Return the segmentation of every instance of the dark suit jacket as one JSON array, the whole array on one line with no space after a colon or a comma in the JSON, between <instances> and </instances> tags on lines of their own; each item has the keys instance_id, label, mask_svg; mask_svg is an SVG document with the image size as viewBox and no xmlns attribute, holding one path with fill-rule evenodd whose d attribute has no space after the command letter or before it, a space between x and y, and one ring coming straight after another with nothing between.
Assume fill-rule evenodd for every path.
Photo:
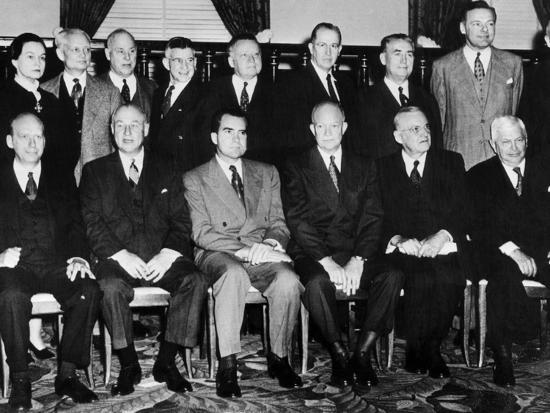
<instances>
[{"instance_id":1,"label":"dark suit jacket","mask_svg":"<svg viewBox=\"0 0 550 413\"><path fill-rule=\"evenodd\" d=\"M300 153L315 145L315 140L309 128L311 121L311 113L314 106L321 101L330 99L329 95L314 69L310 61L304 69L297 71L291 71L286 79L283 79L277 87L277 101L275 118L279 139L286 137L282 151L283 160L286 155ZM355 133L356 127L357 95L355 86L349 76L344 72L333 73L341 103L344 109L349 127L344 138L344 146L348 145L346 141L352 141L351 136Z\"/></svg>"},{"instance_id":2,"label":"dark suit jacket","mask_svg":"<svg viewBox=\"0 0 550 413\"><path fill-rule=\"evenodd\" d=\"M167 92L168 84L156 89L153 98L153 108L151 118L151 126L149 136L151 148L156 155L172 163L177 171L184 172L200 164L205 158L200 152L198 129L201 122L203 112L202 108L203 86L196 72L191 80L180 94L170 109L165 118L162 118L162 103Z\"/></svg>"},{"instance_id":3,"label":"dark suit jacket","mask_svg":"<svg viewBox=\"0 0 550 413\"><path fill-rule=\"evenodd\" d=\"M313 148L290 159L286 164L282 171L283 187L283 202L287 222L293 238L289 246L289 253L295 258L306 256L319 260L326 256L332 256L338 262L346 263L350 257L357 255L368 259L376 253L382 228L382 212L377 176L374 165L348 151L343 151L339 185L340 193L336 191L326 166L317 148Z\"/></svg>"},{"instance_id":4,"label":"dark suit jacket","mask_svg":"<svg viewBox=\"0 0 550 413\"><path fill-rule=\"evenodd\" d=\"M351 145L355 152L371 159L377 159L400 150L401 146L396 142L393 135L394 127L393 119L401 107L383 80L370 87L363 89L359 97L359 130L354 136L354 141ZM414 85L409 80L409 106L419 106L424 112L430 124L433 148L442 148L441 123L439 109L434 97L423 89Z\"/></svg>"},{"instance_id":5,"label":"dark suit jacket","mask_svg":"<svg viewBox=\"0 0 550 413\"><path fill-rule=\"evenodd\" d=\"M67 177L61 176L52 171L43 163L41 176L38 185L38 194L45 197L48 207L51 236L53 240L57 259L64 264L68 258L75 257L90 258L80 211L78 195L72 176ZM22 192L17 181L13 168L13 160L3 164L0 170L0 253L9 247L21 246L20 236L21 232L19 225L19 209L18 196Z\"/></svg>"},{"instance_id":6,"label":"dark suit jacket","mask_svg":"<svg viewBox=\"0 0 550 413\"><path fill-rule=\"evenodd\" d=\"M147 78L136 75L136 91L133 97L131 102L141 107L146 114L147 119L151 119L153 95L158 86L155 81ZM99 76L99 78L109 83L113 86L116 87L113 83L109 75L109 71Z\"/></svg>"},{"instance_id":7,"label":"dark suit jacket","mask_svg":"<svg viewBox=\"0 0 550 413\"><path fill-rule=\"evenodd\" d=\"M146 262L165 247L172 249L191 259L190 235L191 227L189 212L185 201L180 177L175 176L169 165L154 158L146 151L140 179L143 191L143 211L145 224L143 228L134 228L131 217L132 194L118 152L114 153L98 159L86 165L84 169L80 190L83 216L91 249L101 259L106 259L122 249L127 249L136 231L144 232L149 240L148 256L140 256Z\"/></svg>"}]
</instances>

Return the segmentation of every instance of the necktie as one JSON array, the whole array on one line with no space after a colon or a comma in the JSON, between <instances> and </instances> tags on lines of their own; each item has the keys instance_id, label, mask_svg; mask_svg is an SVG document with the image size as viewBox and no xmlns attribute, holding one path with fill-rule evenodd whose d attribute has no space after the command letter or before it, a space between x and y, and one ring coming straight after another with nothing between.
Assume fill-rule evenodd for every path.
<instances>
[{"instance_id":1,"label":"necktie","mask_svg":"<svg viewBox=\"0 0 550 413\"><path fill-rule=\"evenodd\" d=\"M329 92L330 98L333 102L339 103L339 100L333 85L332 80L330 73L328 73L326 79L327 83Z\"/></svg>"},{"instance_id":2,"label":"necktie","mask_svg":"<svg viewBox=\"0 0 550 413\"><path fill-rule=\"evenodd\" d=\"M476 80L480 83L482 83L485 75L485 73L483 65L480 59L480 52L478 52L474 63L474 73Z\"/></svg>"},{"instance_id":3,"label":"necktie","mask_svg":"<svg viewBox=\"0 0 550 413\"><path fill-rule=\"evenodd\" d=\"M174 90L174 86L172 84L168 89L166 94L163 100L161 108L162 113L162 117L165 118L169 110L170 110L171 104L172 91Z\"/></svg>"},{"instance_id":4,"label":"necktie","mask_svg":"<svg viewBox=\"0 0 550 413\"><path fill-rule=\"evenodd\" d=\"M123 79L123 86L121 90L121 94L123 101L124 104L126 104L130 103L131 99L130 94L130 90L128 85L126 79Z\"/></svg>"},{"instance_id":5,"label":"necktie","mask_svg":"<svg viewBox=\"0 0 550 413\"><path fill-rule=\"evenodd\" d=\"M129 182L131 186L133 189L137 186L139 179L139 171L136 165L135 164L135 159L132 159L132 162L129 169Z\"/></svg>"},{"instance_id":6,"label":"necktie","mask_svg":"<svg viewBox=\"0 0 550 413\"><path fill-rule=\"evenodd\" d=\"M517 185L516 183L515 189L518 196L521 196L522 192L522 184L523 178L520 167L514 167L513 170L518 176Z\"/></svg>"},{"instance_id":7,"label":"necktie","mask_svg":"<svg viewBox=\"0 0 550 413\"><path fill-rule=\"evenodd\" d=\"M419 172L417 168L418 168L419 162L420 161L416 160L414 162L414 167L411 172L410 177L411 180L415 186L420 186L421 182L421 177Z\"/></svg>"},{"instance_id":8,"label":"necktie","mask_svg":"<svg viewBox=\"0 0 550 413\"><path fill-rule=\"evenodd\" d=\"M246 112L248 108L249 102L249 96L247 92L246 88L248 84L247 82L244 82L244 84L241 95L240 100L240 106L243 111Z\"/></svg>"},{"instance_id":9,"label":"necktie","mask_svg":"<svg viewBox=\"0 0 550 413\"><path fill-rule=\"evenodd\" d=\"M331 155L330 158L329 170L329 174L337 192L339 192L339 176L340 174L338 169L335 163L335 159L334 155Z\"/></svg>"},{"instance_id":10,"label":"necktie","mask_svg":"<svg viewBox=\"0 0 550 413\"><path fill-rule=\"evenodd\" d=\"M398 87L399 95L399 100L402 107L404 107L408 106L408 101L409 101L408 97L404 94L403 93L403 89L400 85L400 87Z\"/></svg>"},{"instance_id":11,"label":"necktie","mask_svg":"<svg viewBox=\"0 0 550 413\"><path fill-rule=\"evenodd\" d=\"M73 100L75 106L78 110L79 105L79 101L82 96L82 88L79 82L79 78L74 78L73 81L74 83L71 94L71 97Z\"/></svg>"},{"instance_id":12,"label":"necktie","mask_svg":"<svg viewBox=\"0 0 550 413\"><path fill-rule=\"evenodd\" d=\"M25 191L25 195L26 195L28 199L32 201L36 199L37 193L37 186L35 180L34 182L33 173L29 171L28 175L28 179Z\"/></svg>"},{"instance_id":13,"label":"necktie","mask_svg":"<svg viewBox=\"0 0 550 413\"><path fill-rule=\"evenodd\" d=\"M244 206L244 187L240 176L237 171L236 167L232 164L229 168L232 173L231 181L231 185L232 185L239 198L243 204Z\"/></svg>"}]
</instances>

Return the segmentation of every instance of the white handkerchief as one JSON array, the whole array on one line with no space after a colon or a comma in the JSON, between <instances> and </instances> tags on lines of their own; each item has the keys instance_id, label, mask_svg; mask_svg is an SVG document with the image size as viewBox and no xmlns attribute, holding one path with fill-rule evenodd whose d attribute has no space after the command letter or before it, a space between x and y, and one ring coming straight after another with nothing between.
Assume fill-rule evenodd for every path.
<instances>
[{"instance_id":1,"label":"white handkerchief","mask_svg":"<svg viewBox=\"0 0 550 413\"><path fill-rule=\"evenodd\" d=\"M438 254L439 255L446 255L457 252L457 244L453 242L446 242ZM390 254L394 252L394 250L398 247L391 245L388 244L388 246L385 252L385 254Z\"/></svg>"},{"instance_id":2,"label":"white handkerchief","mask_svg":"<svg viewBox=\"0 0 550 413\"><path fill-rule=\"evenodd\" d=\"M161 194L163 194L169 191L165 188L161 190Z\"/></svg>"},{"instance_id":3,"label":"white handkerchief","mask_svg":"<svg viewBox=\"0 0 550 413\"><path fill-rule=\"evenodd\" d=\"M506 82L506 84L512 84L513 82L513 78L509 78Z\"/></svg>"}]
</instances>

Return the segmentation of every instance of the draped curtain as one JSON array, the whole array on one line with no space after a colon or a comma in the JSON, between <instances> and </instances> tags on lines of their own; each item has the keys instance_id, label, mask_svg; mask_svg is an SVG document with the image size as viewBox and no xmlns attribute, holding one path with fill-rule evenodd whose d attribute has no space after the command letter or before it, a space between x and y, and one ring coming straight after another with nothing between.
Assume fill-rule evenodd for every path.
<instances>
[{"instance_id":1,"label":"draped curtain","mask_svg":"<svg viewBox=\"0 0 550 413\"><path fill-rule=\"evenodd\" d=\"M60 0L60 23L62 28L79 28L86 32L90 37L94 36L116 0Z\"/></svg>"},{"instance_id":2,"label":"draped curtain","mask_svg":"<svg viewBox=\"0 0 550 413\"><path fill-rule=\"evenodd\" d=\"M463 9L470 0L409 0L409 34L414 40L422 35L431 39L445 49L456 49L464 43L459 29L459 25Z\"/></svg>"},{"instance_id":3,"label":"draped curtain","mask_svg":"<svg viewBox=\"0 0 550 413\"><path fill-rule=\"evenodd\" d=\"M550 0L533 0L533 5L535 9L538 19L542 26L544 31L550 19Z\"/></svg>"},{"instance_id":4,"label":"draped curtain","mask_svg":"<svg viewBox=\"0 0 550 413\"><path fill-rule=\"evenodd\" d=\"M232 36L244 32L248 32L256 34L270 27L270 0L211 0L222 21L229 32Z\"/></svg>"}]
</instances>

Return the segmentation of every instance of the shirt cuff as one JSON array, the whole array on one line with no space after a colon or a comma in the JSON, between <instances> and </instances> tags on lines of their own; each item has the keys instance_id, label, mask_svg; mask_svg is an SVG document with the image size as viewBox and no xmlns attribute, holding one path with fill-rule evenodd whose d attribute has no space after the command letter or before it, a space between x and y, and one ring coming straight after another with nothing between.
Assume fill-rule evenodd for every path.
<instances>
[{"instance_id":1,"label":"shirt cuff","mask_svg":"<svg viewBox=\"0 0 550 413\"><path fill-rule=\"evenodd\" d=\"M513 251L520 248L517 245L511 241L508 241L499 247L499 250L504 254L508 256L510 256Z\"/></svg>"},{"instance_id":2,"label":"shirt cuff","mask_svg":"<svg viewBox=\"0 0 550 413\"><path fill-rule=\"evenodd\" d=\"M162 248L160 252L166 255L170 258L171 262L171 264L178 258L182 256L182 254L175 250L168 248Z\"/></svg>"},{"instance_id":3,"label":"shirt cuff","mask_svg":"<svg viewBox=\"0 0 550 413\"><path fill-rule=\"evenodd\" d=\"M268 238L263 240L263 243L265 243L272 246L274 249L274 250L282 252L286 252L283 248L281 244L276 240L274 239Z\"/></svg>"},{"instance_id":4,"label":"shirt cuff","mask_svg":"<svg viewBox=\"0 0 550 413\"><path fill-rule=\"evenodd\" d=\"M452 235L446 230L445 229L441 229L441 231L442 231L448 236L449 240L447 242L453 243L454 242L453 239Z\"/></svg>"},{"instance_id":5,"label":"shirt cuff","mask_svg":"<svg viewBox=\"0 0 550 413\"><path fill-rule=\"evenodd\" d=\"M67 260L68 264L72 264L75 260L82 263L86 265L87 268L90 269L90 265L89 265L88 261L80 257L72 257Z\"/></svg>"},{"instance_id":6,"label":"shirt cuff","mask_svg":"<svg viewBox=\"0 0 550 413\"><path fill-rule=\"evenodd\" d=\"M119 258L123 253L126 250L122 249L124 250L120 250L114 254L108 258L114 260L118 262Z\"/></svg>"}]
</instances>

